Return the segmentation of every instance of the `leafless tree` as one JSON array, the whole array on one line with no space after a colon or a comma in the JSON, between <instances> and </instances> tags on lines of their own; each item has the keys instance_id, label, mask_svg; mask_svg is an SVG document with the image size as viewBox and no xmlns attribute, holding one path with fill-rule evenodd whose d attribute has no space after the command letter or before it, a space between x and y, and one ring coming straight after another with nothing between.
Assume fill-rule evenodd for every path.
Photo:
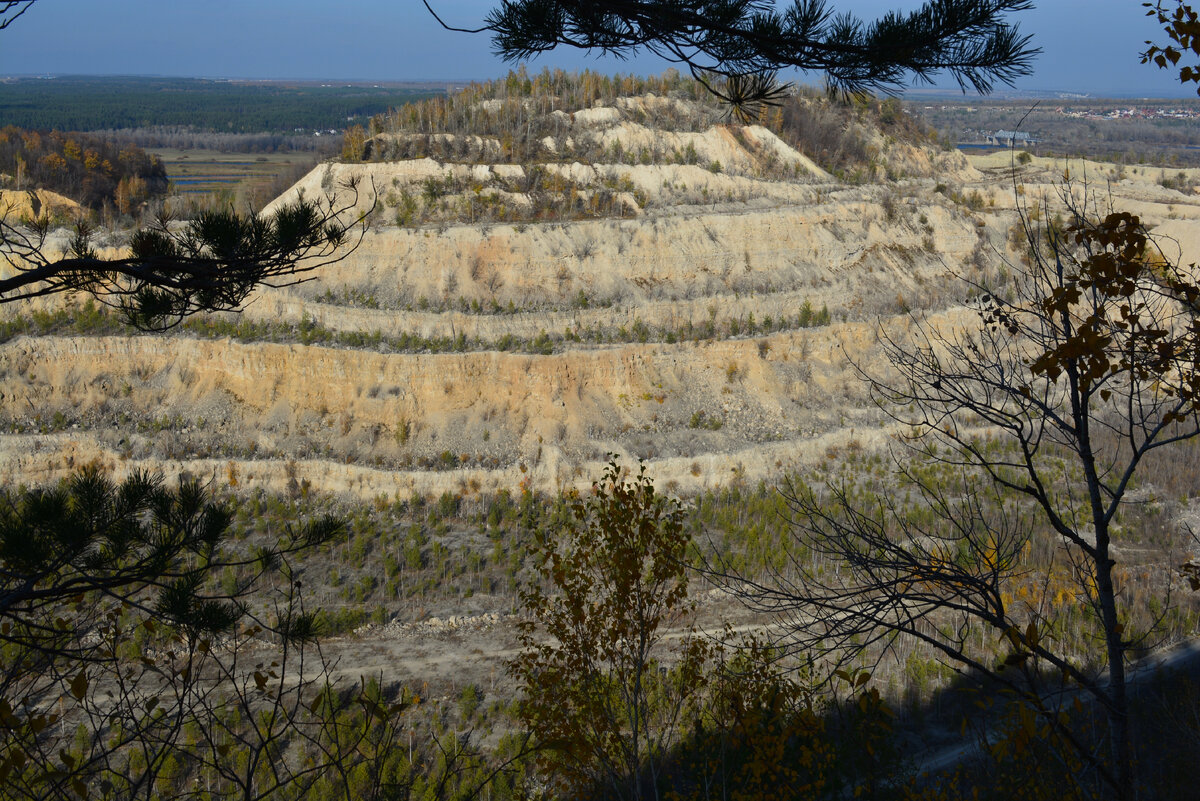
<instances>
[{"instance_id":1,"label":"leafless tree","mask_svg":"<svg viewBox=\"0 0 1200 801\"><path fill-rule=\"evenodd\" d=\"M879 331L890 366L885 375L860 370L883 410L906 432L909 454L896 462L912 497L893 491L870 497L851 484L831 482L816 488L796 482L787 494L795 530L789 569L746 586L745 597L753 607L788 616L791 647L852 656L901 636L925 642L950 662L1006 686L1036 709L1110 793L1125 800L1134 796L1133 749L1126 672L1130 649L1137 646L1117 580L1115 540L1133 479L1150 454L1200 434L1200 319L1196 315L1200 292L1191 273L1165 258L1136 217L1127 213L1089 214L1085 205L1070 202L1071 218L1061 225L1037 225L1024 213L1029 252L1010 296L981 291L967 320L915 320L911 335ZM1087 625L1103 649L1097 670L1067 656L1053 635L1054 617L1043 594L1023 600L1013 595L1015 585L1035 579L1020 557L1040 529L1059 543L1076 603L1088 612ZM1065 699L1068 691L1092 697L1107 718L1111 736L1107 755L1064 724L1052 699ZM1010 650L1003 661L978 637L980 626L1000 637Z\"/></svg>"}]
</instances>

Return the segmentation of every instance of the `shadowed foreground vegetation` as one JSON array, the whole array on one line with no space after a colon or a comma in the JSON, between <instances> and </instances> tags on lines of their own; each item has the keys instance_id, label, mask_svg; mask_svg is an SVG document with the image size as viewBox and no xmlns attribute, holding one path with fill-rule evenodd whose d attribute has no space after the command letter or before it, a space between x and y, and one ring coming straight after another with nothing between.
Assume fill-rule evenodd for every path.
<instances>
[{"instance_id":1,"label":"shadowed foreground vegetation","mask_svg":"<svg viewBox=\"0 0 1200 801\"><path fill-rule=\"evenodd\" d=\"M312 642L279 640L248 625L215 647L136 608L114 609L111 623L95 629L114 649L116 661L61 675L61 685L6 708L4 797L247 797L326 798L524 798L550 785L565 797L788 798L1094 798L1084 771L1043 727L1042 715L991 684L951 670L918 642L896 642L887 655L872 649L857 666L840 669L788 655L762 636L693 634L696 647L687 675L680 673L679 642L666 640L648 655L644 673L649 721L671 712L650 772L616 771L622 789L574 771L559 774L556 738L527 739L525 706L538 696L455 681L407 688L378 675L359 684L332 679ZM530 573L551 547L589 520L576 497L460 492L350 506L296 483L289 498L241 491L232 467L219 505L231 511L225 567L211 572L205 585L225 597L244 595L251 609L287 590L288 582L263 581L260 562L230 560L230 555L255 553L297 522L331 517L345 521L342 536L288 556L284 572L320 611L314 621L322 639L366 625L417 620L429 609L473 603L527 619L529 590L554 592L554 575ZM734 486L679 504L656 494L700 573L685 570L671 629L703 627L714 565L740 578L765 577L784 566L794 543L787 505L775 486ZM1148 561L1128 563L1129 627L1154 631L1151 645L1193 634L1200 616L1194 596L1171 597L1174 564L1188 541L1176 522L1198 490L1200 447L1192 443L1147 467L1138 490L1145 499L1123 523L1122 549L1148 555ZM1188 787L1185 766L1200 748L1200 691L1192 674L1164 675L1138 685L1134 704L1144 798L1175 798ZM1083 663L1097 659L1094 643L1081 636L1087 614L1060 570L1052 531L1031 538L1013 594L1045 607L1057 641ZM110 690L127 686L118 666L152 653L155 669L138 671L138 697L184 698L198 691L176 659L209 678L226 675L170 738L158 727L175 725L152 711L116 724ZM883 492L905 494L886 458L851 450L831 453L821 470L793 481L847 480L867 507ZM920 776L924 748L979 743L974 759L951 763L944 775ZM13 760L21 741L12 725L40 700L53 703L27 760ZM1094 709L1070 700L1060 706L1075 736L1103 741ZM547 689L550 710L561 710L562 681ZM1007 656L1005 643L980 641L998 662ZM299 676L301 652L309 680L293 690L285 677ZM566 717L560 723L568 733L588 720ZM64 601L62 615L78 616L77 601ZM22 499L9 493L4 507L18 509ZM924 480L954 481L927 471ZM672 686L690 691L675 701ZM930 513L914 505L914 520Z\"/></svg>"}]
</instances>

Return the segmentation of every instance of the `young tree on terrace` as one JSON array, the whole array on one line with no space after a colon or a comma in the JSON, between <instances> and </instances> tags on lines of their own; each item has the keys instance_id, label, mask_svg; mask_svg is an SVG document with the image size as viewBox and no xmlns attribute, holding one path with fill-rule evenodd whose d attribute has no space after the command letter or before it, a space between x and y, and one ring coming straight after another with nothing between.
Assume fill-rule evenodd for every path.
<instances>
[{"instance_id":1,"label":"young tree on terrace","mask_svg":"<svg viewBox=\"0 0 1200 801\"><path fill-rule=\"evenodd\" d=\"M1029 72L1037 51L1006 17L1032 7L1028 0L930 0L912 13L892 12L868 23L847 12L839 13L824 0L795 0L786 4L754 0L503 0L474 32L491 32L496 51L508 60L521 60L564 46L626 57L643 50L684 66L743 114L753 115L754 107L779 95L774 73L789 68L826 73L831 89L844 92L897 89L909 78L928 82L936 72L948 71L961 86L987 93L997 80L1008 84ZM422 0L436 17L429 0Z\"/></svg>"},{"instance_id":2,"label":"young tree on terrace","mask_svg":"<svg viewBox=\"0 0 1200 801\"><path fill-rule=\"evenodd\" d=\"M1191 271L1166 261L1136 216L1115 212L1097 220L1078 211L1064 229L1028 230L1032 260L1017 278L1011 301L983 293L973 322L918 323L910 338L880 331L891 370L886 377L863 374L883 409L906 431L918 432L912 460L899 468L917 492L916 505L933 513L924 518L894 495L864 505L851 486L832 484L817 489L795 484L789 494L798 547L792 568L754 586L747 596L755 607L793 615L792 646L855 653L900 634L925 642L950 661L998 681L1031 704L1071 745L1109 793L1126 800L1134 796L1134 756L1126 677L1128 653L1140 639L1127 625L1114 542L1135 476L1150 454L1200 434L1200 290ZM1088 612L1084 624L1103 648L1100 661L1107 676L1067 657L1060 647L1046 582L1076 578L1072 593ZM1110 744L1104 755L1064 725L1048 695L1047 675L1057 691L1073 688L1091 696L1107 718ZM1057 566L1025 600L1015 589L1032 578L1021 563L1022 550L1046 528L1061 545L1067 564ZM982 624L1008 642L1010 653L999 668L975 635ZM930 461L958 477L949 481L921 470ZM837 569L813 567L826 559Z\"/></svg>"},{"instance_id":3,"label":"young tree on terrace","mask_svg":"<svg viewBox=\"0 0 1200 801\"><path fill-rule=\"evenodd\" d=\"M588 497L575 501L565 527L537 531L534 549L536 578L520 594L528 618L521 635L523 651L509 667L525 692L518 711L533 736L542 762L570 790L585 794L595 791L621 799L658 798L661 762L673 741L686 703L702 689L706 647L699 639L686 635L669 654L663 643L667 627L681 623L693 607L687 597L688 580L685 562L689 543L679 503L657 494L643 467L631 481L614 460Z\"/></svg>"}]
</instances>

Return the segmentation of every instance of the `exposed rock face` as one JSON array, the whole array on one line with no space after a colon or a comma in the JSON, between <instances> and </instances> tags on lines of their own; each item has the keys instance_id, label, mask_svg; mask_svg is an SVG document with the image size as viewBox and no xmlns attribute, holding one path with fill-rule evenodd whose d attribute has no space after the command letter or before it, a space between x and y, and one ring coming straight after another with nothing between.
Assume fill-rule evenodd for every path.
<instances>
[{"instance_id":1,"label":"exposed rock face","mask_svg":"<svg viewBox=\"0 0 1200 801\"><path fill-rule=\"evenodd\" d=\"M319 460L384 468L362 488L365 495L420 487L419 475L427 472L430 486L456 483L461 477L449 468L466 467L476 481L495 471L518 483L527 471L544 489L576 482L578 466L603 462L609 452L686 463L700 459L704 464L693 478L708 483L723 479L721 469L761 446L793 445L765 449L792 461L794 445L847 426L848 415L872 426L874 417L855 411L865 400L847 369L847 355L866 356L873 344L869 328L864 324L775 334L767 337L708 343L627 345L574 351L549 356L492 352L456 354L386 354L357 350L173 338L147 337L22 337L0 348L4 409L38 409L43 420L58 412L81 422L81 429L53 436L6 438L5 474L48 477L95 458L130 467L162 460L195 470L194 455L206 455L219 470L229 462L275 461L275 472L262 465L242 468L282 485L286 462ZM310 466L304 475L315 484L354 482L335 468ZM139 426L112 426L114 419L143 421Z\"/></svg>"},{"instance_id":2,"label":"exposed rock face","mask_svg":"<svg viewBox=\"0 0 1200 801\"><path fill-rule=\"evenodd\" d=\"M28 190L19 191L5 189L0 191L0 213L13 219L34 218L41 216L70 218L79 213L81 207L75 201L46 189Z\"/></svg>"},{"instance_id":3,"label":"exposed rock face","mask_svg":"<svg viewBox=\"0 0 1200 801\"><path fill-rule=\"evenodd\" d=\"M311 283L259 292L241 314L222 318L237 339L175 335L17 337L0 345L0 427L0 477L6 481L42 482L96 459L118 472L144 467L209 476L219 482L296 491L308 486L365 497L512 488L523 482L545 491L589 482L610 452L648 460L657 479L677 491L767 477L836 449L875 445L889 436L856 371L880 369L878 327L899 336L914 313L939 315L951 326L974 319L960 306L976 285L1004 280L1013 215L1012 173L1000 166L971 167L960 154L880 141L892 180L842 185L763 128L713 127L699 133L659 132L635 123L623 106L580 110L563 122L573 134L635 151L647 136L696 153L697 164L562 163L535 164L539 182L558 175L565 193L617 186L619 217L510 222L394 224L399 195L452 186L461 197L504 191L510 208L540 202L534 192L516 192L535 168L516 164L446 164L431 160L320 166L276 203L302 192L310 198L356 175L382 199L359 249ZM1200 208L1190 196L1137 182L1116 188L1147 217L1193 251ZM1060 166L1036 161L1019 175L1024 198L1052 197ZM293 343L261 342L261 330L294 326ZM320 345L312 330L349 346ZM785 168L763 177L764 162Z\"/></svg>"},{"instance_id":4,"label":"exposed rock face","mask_svg":"<svg viewBox=\"0 0 1200 801\"><path fill-rule=\"evenodd\" d=\"M788 186L791 196L763 207L744 204L714 208L691 208L625 220L587 220L568 224L457 226L443 230L383 228L369 233L356 253L336 268L336 282L368 291L383 305L405 308L423 298L430 302L455 304L461 298L544 309L562 308L583 292L593 304L618 305L640 315L644 306L665 301L686 318L712 304L736 304L742 295L758 295L753 305L776 317L783 309L772 309L770 295L784 295L783 305L832 302L878 308L880 292L888 301L961 266L992 233L949 207L926 200L919 208L903 189L816 190L806 186ZM891 273L887 281L863 281L861 273Z\"/></svg>"}]
</instances>

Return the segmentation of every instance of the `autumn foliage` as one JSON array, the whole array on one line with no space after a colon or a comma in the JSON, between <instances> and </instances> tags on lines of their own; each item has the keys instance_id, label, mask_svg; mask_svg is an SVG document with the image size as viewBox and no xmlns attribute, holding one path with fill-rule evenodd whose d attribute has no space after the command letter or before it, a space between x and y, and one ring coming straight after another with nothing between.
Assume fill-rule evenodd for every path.
<instances>
[{"instance_id":1,"label":"autumn foliage","mask_svg":"<svg viewBox=\"0 0 1200 801\"><path fill-rule=\"evenodd\" d=\"M599 788L622 800L652 797L662 759L675 738L682 715L704 684L705 645L700 639L687 635L669 649L663 641L666 627L680 624L691 610L685 561L689 543L678 502L657 494L644 468L630 481L613 460L589 497L577 499L562 527L542 529L535 534L535 579L520 595L528 617L521 634L523 652L509 668L525 691L518 713L537 743L543 765L560 787Z\"/></svg>"},{"instance_id":2,"label":"autumn foliage","mask_svg":"<svg viewBox=\"0 0 1200 801\"><path fill-rule=\"evenodd\" d=\"M132 144L120 146L94 136L30 130L7 126L0 129L0 173L5 174L3 186L10 189L48 189L76 200L83 205L98 210L108 203L124 214L134 212L142 202L167 192L167 178L163 165L158 159Z\"/></svg>"}]
</instances>

